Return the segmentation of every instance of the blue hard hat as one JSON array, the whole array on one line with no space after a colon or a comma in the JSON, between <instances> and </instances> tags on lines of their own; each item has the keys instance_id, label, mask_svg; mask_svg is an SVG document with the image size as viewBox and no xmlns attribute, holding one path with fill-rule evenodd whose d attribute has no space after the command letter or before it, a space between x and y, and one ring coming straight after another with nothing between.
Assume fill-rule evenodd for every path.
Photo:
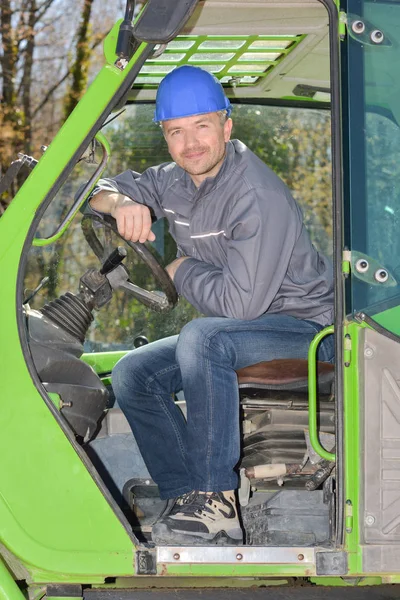
<instances>
[{"instance_id":1,"label":"blue hard hat","mask_svg":"<svg viewBox=\"0 0 400 600\"><path fill-rule=\"evenodd\" d=\"M156 122L214 112L226 109L228 117L231 112L231 105L219 81L210 73L198 67L185 65L175 69L164 77L159 86L157 93L154 120Z\"/></svg>"}]
</instances>

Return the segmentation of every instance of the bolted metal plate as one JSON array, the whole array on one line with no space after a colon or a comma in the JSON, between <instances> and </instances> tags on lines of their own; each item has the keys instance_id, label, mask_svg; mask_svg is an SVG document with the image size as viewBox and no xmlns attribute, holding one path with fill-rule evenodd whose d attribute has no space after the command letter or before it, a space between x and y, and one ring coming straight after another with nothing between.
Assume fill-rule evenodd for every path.
<instances>
[{"instance_id":1,"label":"bolted metal plate","mask_svg":"<svg viewBox=\"0 0 400 600\"><path fill-rule=\"evenodd\" d=\"M137 575L155 575L157 572L157 567L156 556L155 552L144 550L138 550L135 555L136 571Z\"/></svg>"},{"instance_id":2,"label":"bolted metal plate","mask_svg":"<svg viewBox=\"0 0 400 600\"><path fill-rule=\"evenodd\" d=\"M336 576L342 576L348 574L348 569L347 552L339 552L331 551L323 552L321 551L316 553L316 567L317 575Z\"/></svg>"},{"instance_id":3,"label":"bolted metal plate","mask_svg":"<svg viewBox=\"0 0 400 600\"><path fill-rule=\"evenodd\" d=\"M243 563L248 564L271 564L314 565L315 561L315 549L308 547L304 548L300 547L296 548L280 547L247 547L235 546L225 547L213 546L179 547L166 546L157 548L157 563L173 563L177 564L190 563L200 563L239 564Z\"/></svg>"}]
</instances>

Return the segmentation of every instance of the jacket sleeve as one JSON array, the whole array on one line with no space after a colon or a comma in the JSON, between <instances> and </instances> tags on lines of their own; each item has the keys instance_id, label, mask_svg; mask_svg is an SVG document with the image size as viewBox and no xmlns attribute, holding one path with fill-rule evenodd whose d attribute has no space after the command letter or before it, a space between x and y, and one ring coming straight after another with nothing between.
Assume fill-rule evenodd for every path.
<instances>
[{"instance_id":1,"label":"jacket sleeve","mask_svg":"<svg viewBox=\"0 0 400 600\"><path fill-rule=\"evenodd\" d=\"M231 317L241 319L254 319L266 312L276 295L285 277L294 246L302 228L302 220L293 203L283 194L259 188L252 190L233 203L230 213L228 231L224 233L228 238L226 265L222 268L193 258L186 259L178 268L174 279L178 292L200 311L207 316Z\"/></svg>"},{"instance_id":2,"label":"jacket sleeve","mask_svg":"<svg viewBox=\"0 0 400 600\"><path fill-rule=\"evenodd\" d=\"M127 196L136 202L146 205L151 211L156 220L165 216L160 205L160 189L163 184L163 174L161 169L149 168L141 174L131 170L128 170L112 178L105 178L99 180L90 197L95 196L100 190L113 191L118 192ZM88 205L87 208L92 212L96 212Z\"/></svg>"}]
</instances>

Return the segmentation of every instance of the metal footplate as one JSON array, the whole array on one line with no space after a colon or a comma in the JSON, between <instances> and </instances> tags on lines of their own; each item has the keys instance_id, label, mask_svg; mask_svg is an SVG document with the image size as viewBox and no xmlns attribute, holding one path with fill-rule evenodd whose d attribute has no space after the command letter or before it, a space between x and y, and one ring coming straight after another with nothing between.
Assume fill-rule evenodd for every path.
<instances>
[{"instance_id":1,"label":"metal footplate","mask_svg":"<svg viewBox=\"0 0 400 600\"><path fill-rule=\"evenodd\" d=\"M304 566L309 574L342 576L347 574L347 552L330 551L309 547L257 547L231 546L227 547L217 546L194 546L190 547L172 546L161 546L150 550L137 550L136 555L136 571L138 575L151 575L157 573L157 566L172 564L251 564Z\"/></svg>"},{"instance_id":2,"label":"metal footplate","mask_svg":"<svg viewBox=\"0 0 400 600\"><path fill-rule=\"evenodd\" d=\"M227 547L217 546L174 547L170 546L157 547L157 563L170 564L183 564L187 563L196 564L238 564L242 563L253 564L272 564L307 565L307 567L315 565L315 548L305 547L269 547L231 546Z\"/></svg>"}]
</instances>

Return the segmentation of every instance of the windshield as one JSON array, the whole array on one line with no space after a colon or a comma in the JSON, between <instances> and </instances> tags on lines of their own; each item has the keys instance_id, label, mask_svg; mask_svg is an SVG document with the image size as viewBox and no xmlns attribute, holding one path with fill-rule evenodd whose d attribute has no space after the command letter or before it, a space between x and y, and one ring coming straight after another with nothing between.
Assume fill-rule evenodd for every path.
<instances>
[{"instance_id":1,"label":"windshield","mask_svg":"<svg viewBox=\"0 0 400 600\"><path fill-rule=\"evenodd\" d=\"M303 209L305 221L316 247L328 256L332 255L331 160L330 111L251 105L235 105L233 115L234 124L233 137L243 141L286 182ZM144 335L151 341L178 333L184 324L199 314L182 297L175 309L165 315L153 312L122 291L117 291L108 305L96 313L94 322L90 328L85 344L85 351L115 350L132 348L136 337ZM45 303L68 291L76 293L80 278L89 267L99 267L99 261L86 242L81 229L82 216L80 213L62 237L50 245L31 248L25 279L26 297L44 276L50 279L30 303L32 308L40 308ZM154 104L128 105L126 111L102 130L110 144L112 154L105 175L112 176L129 168L142 173L147 167L171 160L161 130L152 122ZM80 161L47 210L38 229L38 235L46 235L58 226L62 207L70 204L73 195L84 180L89 177L94 167ZM152 244L154 253L165 267L176 257L176 247L163 219L152 225L157 240ZM133 252L128 251L127 267L135 283L149 290L157 289L156 282L148 269ZM110 248L123 243L115 236L107 241Z\"/></svg>"}]
</instances>

